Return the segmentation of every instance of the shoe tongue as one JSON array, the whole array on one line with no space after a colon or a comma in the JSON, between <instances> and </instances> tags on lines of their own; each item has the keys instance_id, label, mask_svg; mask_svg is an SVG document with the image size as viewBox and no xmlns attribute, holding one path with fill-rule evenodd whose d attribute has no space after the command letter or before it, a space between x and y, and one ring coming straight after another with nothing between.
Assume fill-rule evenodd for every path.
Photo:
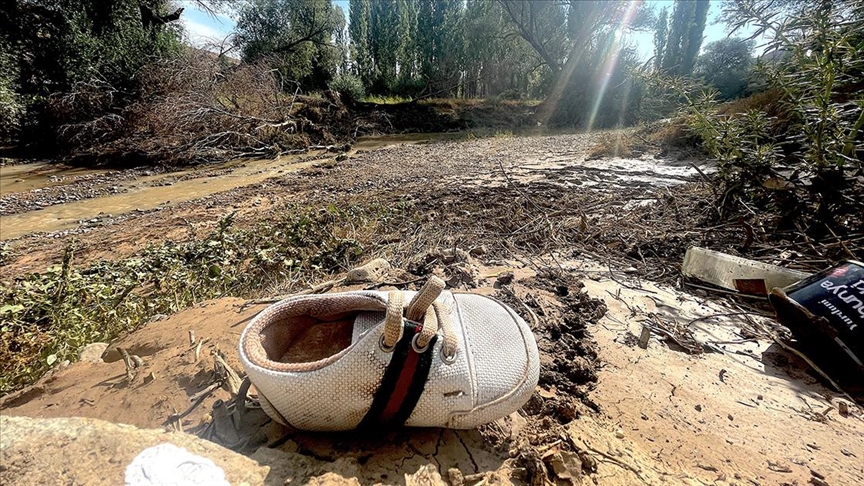
<instances>
[{"instance_id":1,"label":"shoe tongue","mask_svg":"<svg viewBox=\"0 0 864 486\"><path fill-rule=\"evenodd\" d=\"M385 319L385 312L377 312L367 311L358 313L355 319L352 335L351 344L354 344L370 330L380 325L382 325Z\"/></svg>"}]
</instances>

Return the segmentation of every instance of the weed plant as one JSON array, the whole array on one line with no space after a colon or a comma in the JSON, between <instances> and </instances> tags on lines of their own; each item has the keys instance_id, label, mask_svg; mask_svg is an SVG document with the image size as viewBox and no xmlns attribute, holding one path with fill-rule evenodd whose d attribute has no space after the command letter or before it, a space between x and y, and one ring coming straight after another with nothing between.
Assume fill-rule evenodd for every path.
<instances>
[{"instance_id":1,"label":"weed plant","mask_svg":"<svg viewBox=\"0 0 864 486\"><path fill-rule=\"evenodd\" d=\"M375 231L376 224L398 212L398 208L383 208L373 205L363 208L291 209L278 221L264 222L247 229L236 228L233 214L222 218L213 232L204 238L182 243L168 243L150 247L133 257L114 261L102 261L83 267L75 266L75 243L66 248L61 263L39 273L32 273L0 286L0 394L13 391L35 380L50 368L66 360L75 361L82 346L94 342L109 341L144 325L156 314L171 314L199 302L228 295L246 297L275 292L284 293L294 286L302 285L299 276L312 279L348 268L367 252L360 240Z\"/></svg>"},{"instance_id":2,"label":"weed plant","mask_svg":"<svg viewBox=\"0 0 864 486\"><path fill-rule=\"evenodd\" d=\"M817 237L827 234L848 234L859 230L864 210L864 186L861 181L864 146L864 54L864 6L852 1L822 1L816 7L805 5L778 12L774 3L732 0L726 4L724 14L734 29L749 25L757 27L754 36L767 36L772 40L761 48L772 55L757 64L757 74L766 80L767 91L723 108L717 104L717 92L685 78L664 78L656 74L651 80L675 94L681 103L684 119L709 156L717 160L720 185L718 208L721 217L756 216L760 208L779 213L779 227L798 229Z\"/></svg>"}]
</instances>

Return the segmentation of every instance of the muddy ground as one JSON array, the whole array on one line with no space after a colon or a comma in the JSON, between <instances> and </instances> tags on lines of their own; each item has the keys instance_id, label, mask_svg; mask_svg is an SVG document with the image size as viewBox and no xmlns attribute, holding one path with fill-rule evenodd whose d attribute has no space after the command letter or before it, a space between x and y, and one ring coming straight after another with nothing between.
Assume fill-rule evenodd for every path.
<instances>
[{"instance_id":1,"label":"muddy ground","mask_svg":"<svg viewBox=\"0 0 864 486\"><path fill-rule=\"evenodd\" d=\"M454 224L482 222L482 217L468 217L456 206L500 206L529 204L558 209L554 217L579 217L589 226L606 215L621 217L617 210L632 211L637 218L639 208L670 195L669 189L693 179L698 172L686 161L656 161L650 157L640 159L586 160L591 150L607 133L522 137L505 136L477 139L467 133L452 141L417 143L398 138L396 143L372 139L354 146L348 159L337 162L338 155L324 151L271 161L236 161L227 166L143 175L118 186L113 172L69 177L57 184L53 180L20 192L13 187L21 176L9 175L0 202L3 213L3 240L16 258L7 258L6 275L39 270L49 261L56 261L60 251L74 236L78 244L77 256L80 264L91 258L126 256L148 244L188 238L190 229L200 234L213 228L218 218L237 210L237 223L248 224L267 218L268 212L296 202L316 208L336 203L345 206L371 201L383 204L414 202L424 211L448 215ZM84 190L97 193L117 191L123 193L69 202L54 194ZM454 231L448 238L473 238ZM617 137L631 137L631 132L614 132ZM2 169L4 173L18 169L13 166ZM26 211L34 205L43 209Z\"/></svg>"},{"instance_id":2,"label":"muddy ground","mask_svg":"<svg viewBox=\"0 0 864 486\"><path fill-rule=\"evenodd\" d=\"M245 176L230 181L231 173L201 170L171 176L172 187L146 182L147 188L172 188L185 181L229 181L234 187L180 202L160 199L160 192L145 193L158 206L120 212L110 206L110 194L93 196L84 210L96 215L45 233L25 233L50 228L63 213L40 217L81 201L46 203L46 209L27 211L30 206L7 204L0 226L14 223L21 235L5 242L4 280L57 263L69 240L76 238L78 264L133 255L147 245L192 239L211 231L218 219L236 210L238 224L251 226L299 203L310 208L355 204L408 205L406 220L392 222L394 232L375 239L394 264L413 275L440 274L454 287L494 295L512 305L534 328L542 354L541 383L531 401L516 414L474 431L398 430L373 437L350 434L290 434L265 420L246 425L242 434L224 426L217 400L230 400L229 386L217 388L216 354L237 369L236 342L244 324L265 305L237 297L207 301L172 316L160 316L114 343L144 360L130 381L123 361L84 355L84 360L59 367L35 385L3 399L2 414L42 417L85 416L140 426L193 432L251 455L261 446L305 460L303 468L272 470L275 485L290 479L304 483L323 476L362 483L416 483L422 476L469 484L519 483L674 484L859 484L864 482L864 422L861 408L825 387L796 356L785 351L770 338L779 331L773 320L757 315L761 307L694 293L680 281L677 264L690 243L735 250L744 232L742 228L700 226L710 209L698 171L690 163L652 158L586 160L600 134L535 137L507 137L390 145L352 152L346 161L326 153L275 163L247 162ZM760 249L758 241L753 256L810 270L806 261L782 261L775 242ZM645 350L636 344L645 324L656 330ZM17 193L17 200L40 201L36 187ZM54 198L66 181L52 181L50 192ZM409 281L405 273L383 284ZM695 162L702 172L711 172L710 164ZM143 188L127 186L124 192L134 194ZM432 464L442 476L427 473Z\"/></svg>"}]
</instances>

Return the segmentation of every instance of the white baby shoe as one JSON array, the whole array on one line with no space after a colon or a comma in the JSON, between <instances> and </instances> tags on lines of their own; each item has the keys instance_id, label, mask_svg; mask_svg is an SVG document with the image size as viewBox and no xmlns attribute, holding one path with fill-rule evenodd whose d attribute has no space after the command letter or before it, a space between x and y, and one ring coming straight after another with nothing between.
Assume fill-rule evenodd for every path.
<instances>
[{"instance_id":1,"label":"white baby shoe","mask_svg":"<svg viewBox=\"0 0 864 486\"><path fill-rule=\"evenodd\" d=\"M472 428L514 412L530 398L540 376L537 344L529 327L511 308L489 297L445 291L443 280L433 277L417 292L383 292L363 291L290 297L263 310L247 327L240 338L240 357L252 383L256 386L263 409L276 421L296 429L330 431L381 426Z\"/></svg>"}]
</instances>

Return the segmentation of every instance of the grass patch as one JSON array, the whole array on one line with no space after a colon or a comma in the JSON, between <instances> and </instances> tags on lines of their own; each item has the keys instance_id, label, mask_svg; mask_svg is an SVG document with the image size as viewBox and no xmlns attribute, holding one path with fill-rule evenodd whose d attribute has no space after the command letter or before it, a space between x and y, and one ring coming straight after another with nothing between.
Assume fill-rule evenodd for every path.
<instances>
[{"instance_id":1,"label":"grass patch","mask_svg":"<svg viewBox=\"0 0 864 486\"><path fill-rule=\"evenodd\" d=\"M251 297L267 293L283 293L312 279L348 268L367 253L364 244L374 236L380 223L398 213L399 207L372 206L339 208L333 206L318 210L288 207L282 220L261 222L249 229L235 229L233 214L223 218L212 233L205 238L179 244L169 242L148 248L134 257L116 261L101 261L82 268L74 266L74 245L67 247L62 262L41 273L32 273L0 285L0 393L8 393L35 381L52 366L65 360L75 361L81 347L92 342L108 341L141 326L156 314L171 314L202 301L227 295Z\"/></svg>"},{"instance_id":2,"label":"grass patch","mask_svg":"<svg viewBox=\"0 0 864 486\"><path fill-rule=\"evenodd\" d=\"M391 95L390 96L376 95L368 95L362 100L369 103L382 104L396 104L407 103L413 100L411 98Z\"/></svg>"},{"instance_id":3,"label":"grass patch","mask_svg":"<svg viewBox=\"0 0 864 486\"><path fill-rule=\"evenodd\" d=\"M635 154L631 146L632 140L632 134L619 131L616 132L605 134L600 137L598 141L590 150L587 157L588 160L610 157L632 158Z\"/></svg>"}]
</instances>

